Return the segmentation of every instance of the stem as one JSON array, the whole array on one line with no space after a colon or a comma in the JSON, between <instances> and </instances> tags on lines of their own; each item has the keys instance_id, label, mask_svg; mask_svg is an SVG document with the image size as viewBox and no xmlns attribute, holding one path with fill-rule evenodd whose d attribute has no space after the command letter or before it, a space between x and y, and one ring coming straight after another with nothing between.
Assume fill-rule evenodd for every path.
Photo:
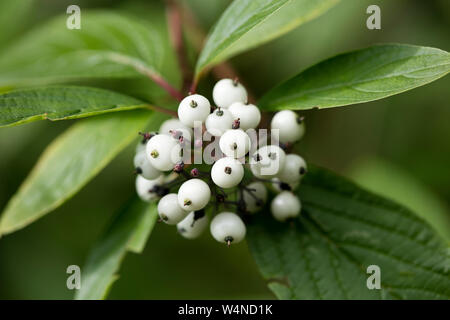
<instances>
[{"instance_id":1,"label":"stem","mask_svg":"<svg viewBox=\"0 0 450 320\"><path fill-rule=\"evenodd\" d=\"M181 101L184 97L182 93L175 88L170 85L161 75L147 66L139 60L128 56L116 53L111 53L108 55L108 59L114 62L121 64L130 66L134 68L138 72L145 75L155 82L158 85L171 95L175 100Z\"/></svg>"},{"instance_id":2,"label":"stem","mask_svg":"<svg viewBox=\"0 0 450 320\"><path fill-rule=\"evenodd\" d=\"M188 6L183 5L183 19L188 28L186 28L187 35L189 35L193 45L197 51L201 50L205 41L206 35L205 31L203 30L197 22L192 12ZM227 62L223 62L212 69L212 73L216 79L229 78L233 79L236 78L242 79L241 78L231 64ZM192 84L190 88L190 92L194 93L197 87L199 78L205 73L203 73L193 78ZM241 81L240 81L247 89L249 102L252 103L256 101L255 96L251 93L246 85Z\"/></svg>"},{"instance_id":3,"label":"stem","mask_svg":"<svg viewBox=\"0 0 450 320\"><path fill-rule=\"evenodd\" d=\"M187 54L185 46L183 39L182 24L182 15L179 7L174 0L166 0L167 8L167 16L170 36L172 44L175 49L178 61L179 66L181 70L183 77L183 90L187 90L189 87L189 82L193 75L193 72L188 61Z\"/></svg>"}]
</instances>

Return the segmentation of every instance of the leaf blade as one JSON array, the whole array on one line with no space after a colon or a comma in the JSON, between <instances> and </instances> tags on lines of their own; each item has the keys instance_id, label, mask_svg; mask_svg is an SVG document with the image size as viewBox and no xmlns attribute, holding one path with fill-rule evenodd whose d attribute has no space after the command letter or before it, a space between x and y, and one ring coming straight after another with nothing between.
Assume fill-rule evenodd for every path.
<instances>
[{"instance_id":1,"label":"leaf blade","mask_svg":"<svg viewBox=\"0 0 450 320\"><path fill-rule=\"evenodd\" d=\"M29 33L3 53L0 57L0 86L10 85L15 86L44 84L90 78L125 78L142 76L137 69L143 69L159 76L165 71L163 65L166 59L172 58L174 54L164 51L168 49L159 28L143 20L110 11L93 11L83 13L83 24L81 30L70 30L65 27L66 16L57 17L35 30Z\"/></svg>"},{"instance_id":2,"label":"leaf blade","mask_svg":"<svg viewBox=\"0 0 450 320\"><path fill-rule=\"evenodd\" d=\"M80 118L112 112L129 110L148 106L145 102L131 97L108 90L89 87L69 86L49 86L45 87L11 91L0 95L0 127L12 126L39 120L50 120L54 121Z\"/></svg>"},{"instance_id":3,"label":"leaf blade","mask_svg":"<svg viewBox=\"0 0 450 320\"><path fill-rule=\"evenodd\" d=\"M399 44L387 44L374 46L338 55L321 62L307 69L271 90L263 96L260 102L261 108L265 110L274 110L289 109L304 110L314 108L323 108L336 107L376 100L407 91L438 79L450 72L450 54L440 49Z\"/></svg>"},{"instance_id":4,"label":"leaf blade","mask_svg":"<svg viewBox=\"0 0 450 320\"><path fill-rule=\"evenodd\" d=\"M75 299L82 300L105 299L112 285L118 278L117 272L124 257L129 247L130 241L135 237L136 232L141 233L142 229L141 225L144 224L146 228L145 234L149 235L153 227L157 217L156 205L145 203L135 197L125 206L113 220L110 226L92 249L83 268L81 289L76 292ZM140 253L143 249L143 245L138 251L132 250L136 253ZM144 222L147 221L152 221L151 225Z\"/></svg>"},{"instance_id":5,"label":"leaf blade","mask_svg":"<svg viewBox=\"0 0 450 320\"><path fill-rule=\"evenodd\" d=\"M196 72L197 78L203 70L212 65L220 62L237 54L267 42L286 33L304 23L317 17L338 2L338 0L294 0L272 1L263 0L251 1L243 1L234 1L227 9L221 17L209 36L197 63Z\"/></svg>"},{"instance_id":6,"label":"leaf blade","mask_svg":"<svg viewBox=\"0 0 450 320\"><path fill-rule=\"evenodd\" d=\"M264 277L272 283L271 287L279 298L306 299L441 299L450 297L448 261L448 249L444 242L423 221L401 206L362 190L346 180L324 170L313 167L300 187L299 193L303 204L302 214L293 227L288 224L274 223L272 217L260 215L257 221L249 226L249 246ZM371 275L366 273L366 268L370 265L379 265L381 270L381 290L369 290L366 285L367 278Z\"/></svg>"},{"instance_id":7,"label":"leaf blade","mask_svg":"<svg viewBox=\"0 0 450 320\"><path fill-rule=\"evenodd\" d=\"M101 116L80 121L71 127L54 141L50 145L44 152L28 177L8 203L0 219L0 234L7 234L24 227L57 207L74 195L78 191L136 137L137 132L143 129L149 120L150 112L139 110Z\"/></svg>"}]
</instances>

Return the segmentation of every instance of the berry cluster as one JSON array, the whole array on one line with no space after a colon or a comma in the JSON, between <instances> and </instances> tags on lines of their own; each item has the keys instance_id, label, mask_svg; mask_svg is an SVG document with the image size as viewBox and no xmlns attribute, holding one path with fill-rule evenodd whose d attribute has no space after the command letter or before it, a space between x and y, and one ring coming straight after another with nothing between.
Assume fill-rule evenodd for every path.
<instances>
[{"instance_id":1,"label":"berry cluster","mask_svg":"<svg viewBox=\"0 0 450 320\"><path fill-rule=\"evenodd\" d=\"M275 219L285 221L299 215L301 210L300 200L292 192L306 172L306 162L298 155L285 153L292 147L293 143L301 139L305 131L303 118L288 110L277 112L270 123L271 145L262 141L261 136L251 135L260 124L261 114L257 106L249 103L246 89L236 80L222 79L215 84L213 91L213 99L217 107L212 107L208 99L200 94L191 94L181 101L178 108L178 119L171 119L163 122L158 133L140 133L144 137L137 147L134 163L137 175L136 188L138 195L145 201L159 200L157 208L160 220L168 224L177 225L178 233L189 239L197 237L206 229L209 221L208 215L214 215L210 224L211 235L218 241L229 245L243 240L246 233L246 227L242 219L261 209L268 198L267 185L278 194L271 201L270 209ZM210 153L212 166L199 165L193 164L192 155L211 146L215 146ZM210 139L203 139L204 135L209 135ZM206 161L204 154L200 157Z\"/></svg>"}]
</instances>

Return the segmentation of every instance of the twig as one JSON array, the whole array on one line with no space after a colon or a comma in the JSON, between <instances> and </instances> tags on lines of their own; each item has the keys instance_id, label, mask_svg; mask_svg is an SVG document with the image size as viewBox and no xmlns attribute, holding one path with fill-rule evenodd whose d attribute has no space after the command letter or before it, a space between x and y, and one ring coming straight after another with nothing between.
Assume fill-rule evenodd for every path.
<instances>
[{"instance_id":1,"label":"twig","mask_svg":"<svg viewBox=\"0 0 450 320\"><path fill-rule=\"evenodd\" d=\"M181 70L183 77L183 91L186 91L189 87L189 82L193 75L193 72L190 66L188 59L186 50L183 39L182 24L182 16L179 5L173 0L166 0L167 8L167 15L170 37L172 44L175 49L178 61L179 66Z\"/></svg>"},{"instance_id":2,"label":"twig","mask_svg":"<svg viewBox=\"0 0 450 320\"><path fill-rule=\"evenodd\" d=\"M154 70L147 66L137 59L124 55L116 53L111 53L108 55L108 59L117 63L130 66L134 68L138 72L145 75L155 82L158 85L171 95L175 100L181 101L184 97L180 91L173 87L158 73Z\"/></svg>"},{"instance_id":3,"label":"twig","mask_svg":"<svg viewBox=\"0 0 450 320\"><path fill-rule=\"evenodd\" d=\"M183 16L183 20L188 27L185 31L190 31L190 37L193 44L197 51L200 51L203 47L206 36L206 34L202 28L198 24L191 10L187 5L183 5L183 9L182 12ZM212 69L212 72L215 78L219 79L226 78L230 78L232 79L239 78L239 80L247 89L249 102L252 103L256 101L254 95L249 91L247 86L241 80L241 78L231 64L227 62L223 62ZM195 93L198 83L198 79L195 77L190 88L190 92Z\"/></svg>"}]
</instances>

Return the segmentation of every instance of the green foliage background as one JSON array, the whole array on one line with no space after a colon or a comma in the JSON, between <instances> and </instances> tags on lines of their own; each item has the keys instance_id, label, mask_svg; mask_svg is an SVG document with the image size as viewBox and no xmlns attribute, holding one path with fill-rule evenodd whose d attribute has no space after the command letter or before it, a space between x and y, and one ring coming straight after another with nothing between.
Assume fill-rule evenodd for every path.
<instances>
[{"instance_id":1,"label":"green foliage background","mask_svg":"<svg viewBox=\"0 0 450 320\"><path fill-rule=\"evenodd\" d=\"M358 105L327 110L306 111L308 131L299 148L300 153L309 161L352 177L361 184L396 200L420 214L442 226L441 233L449 232L450 208L450 107L450 78L446 77L434 83L388 99L368 103L362 108ZM281 38L231 59L253 92L260 96L275 85L311 65L338 53L363 47L375 43L398 42L429 46L449 51L450 7L447 0L423 1L419 0L345 0L323 15ZM115 211L134 194L131 160L135 146L131 146L72 199L44 218L17 232L0 239L0 299L73 298L73 292L66 289L66 267L71 264L84 265L87 254L108 223ZM109 297L117 299L125 298L142 299L195 298L274 298L273 294L268 290L245 244L238 245L229 250L213 241L207 233L199 240L187 241L177 235L172 227L157 224L142 255L129 254L122 265L119 281L113 286ZM42 121L0 130L0 208L4 206L26 176L47 144L75 121L70 120L62 122ZM23 17L23 27L15 30L17 36L53 15L62 14L73 1L39 1L29 14L17 12L17 17ZM221 14L228 1L185 0L194 9L203 27L208 29ZM382 11L382 30L370 31L365 27L366 9L369 4L378 4ZM135 7L140 6L139 1L77 1L83 10L88 8ZM14 38L1 36L5 27L3 19L0 23L0 37L3 46ZM433 216L428 213L430 206L442 212L448 219ZM388 177L395 180L395 189L392 181L381 175L387 171L392 172Z\"/></svg>"}]
</instances>

